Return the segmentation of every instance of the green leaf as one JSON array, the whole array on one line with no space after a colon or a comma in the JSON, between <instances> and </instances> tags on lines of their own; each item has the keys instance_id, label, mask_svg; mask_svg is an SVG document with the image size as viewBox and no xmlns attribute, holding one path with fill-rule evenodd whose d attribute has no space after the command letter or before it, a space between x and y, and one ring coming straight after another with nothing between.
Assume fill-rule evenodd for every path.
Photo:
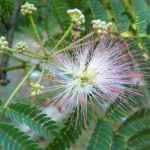
<instances>
[{"instance_id":1,"label":"green leaf","mask_svg":"<svg viewBox=\"0 0 150 150\"><path fill-rule=\"evenodd\" d=\"M125 116L124 112L121 111L123 110L121 110L115 106L114 105L110 105L109 109L108 110L109 114L107 116L108 119L111 119L111 121L121 121L123 117L124 119ZM110 114L111 114L111 115L110 116Z\"/></svg>"},{"instance_id":2,"label":"green leaf","mask_svg":"<svg viewBox=\"0 0 150 150\"><path fill-rule=\"evenodd\" d=\"M2 17L6 17L7 18L11 16L14 9L15 4L15 0L0 0L0 14Z\"/></svg>"},{"instance_id":3,"label":"green leaf","mask_svg":"<svg viewBox=\"0 0 150 150\"><path fill-rule=\"evenodd\" d=\"M52 6L52 12L54 15L54 16L59 24L62 30L63 29L67 29L71 23L69 15L68 16L67 11L69 8L66 2L64 1L66 0L49 0L49 2L48 2L50 6L51 8Z\"/></svg>"},{"instance_id":4,"label":"green leaf","mask_svg":"<svg viewBox=\"0 0 150 150\"><path fill-rule=\"evenodd\" d=\"M19 131L20 130L16 128L12 125L5 123L1 122L3 123L0 123L0 143L4 149L5 148L7 150L27 150L31 149L38 150L45 150L42 148L40 148L38 144L34 141L28 138L31 138L23 132Z\"/></svg>"},{"instance_id":5,"label":"green leaf","mask_svg":"<svg viewBox=\"0 0 150 150\"><path fill-rule=\"evenodd\" d=\"M146 37L141 37L141 40L144 45L145 49L149 52L147 52L150 56L150 38Z\"/></svg>"},{"instance_id":6,"label":"green leaf","mask_svg":"<svg viewBox=\"0 0 150 150\"><path fill-rule=\"evenodd\" d=\"M148 18L149 20L148 15L148 6L145 0L132 0L132 3L135 15L135 21L138 34L141 34L146 33L148 21L149 21Z\"/></svg>"},{"instance_id":7,"label":"green leaf","mask_svg":"<svg viewBox=\"0 0 150 150\"><path fill-rule=\"evenodd\" d=\"M121 126L119 130L119 133L124 135L125 136L129 136L127 137L131 136L139 131L140 131L144 128L149 126L150 124L150 109L142 109L136 112L128 118L127 119Z\"/></svg>"},{"instance_id":8,"label":"green leaf","mask_svg":"<svg viewBox=\"0 0 150 150\"><path fill-rule=\"evenodd\" d=\"M126 14L124 14L125 10L124 6L123 5L120 0L111 0L111 4L113 11L115 19L114 17L114 19L118 27L118 30L122 33L127 31L129 26L129 22L128 18Z\"/></svg>"},{"instance_id":9,"label":"green leaf","mask_svg":"<svg viewBox=\"0 0 150 150\"><path fill-rule=\"evenodd\" d=\"M81 10L82 10L85 5L85 0L81 1L77 0L73 0L71 1L69 0L65 0L67 4L68 4L70 9L73 8L77 8Z\"/></svg>"},{"instance_id":10,"label":"green leaf","mask_svg":"<svg viewBox=\"0 0 150 150\"><path fill-rule=\"evenodd\" d=\"M150 127L150 109L141 109L130 116L123 122L116 133L113 138L112 150L123 150L125 149L127 145L127 141L133 136L139 133L140 132L142 132L146 127Z\"/></svg>"},{"instance_id":11,"label":"green leaf","mask_svg":"<svg viewBox=\"0 0 150 150\"><path fill-rule=\"evenodd\" d=\"M147 148L139 149L135 149L138 150L150 150L150 146L145 147Z\"/></svg>"},{"instance_id":12,"label":"green leaf","mask_svg":"<svg viewBox=\"0 0 150 150\"><path fill-rule=\"evenodd\" d=\"M134 149L143 149L149 147L150 147L150 141L149 143L150 139L150 128L146 129L148 128L144 129L143 131L139 132L131 137L128 141L127 144L128 146Z\"/></svg>"},{"instance_id":13,"label":"green leaf","mask_svg":"<svg viewBox=\"0 0 150 150\"><path fill-rule=\"evenodd\" d=\"M45 46L48 50L52 50L59 41L60 40L60 36L63 36L64 33L63 33L60 35L58 34L54 36L49 39L44 43L44 48ZM58 47L58 49L64 49L62 48L69 46L67 45L72 44L72 39L71 41L70 37L69 37L65 38L65 39Z\"/></svg>"},{"instance_id":14,"label":"green leaf","mask_svg":"<svg viewBox=\"0 0 150 150\"><path fill-rule=\"evenodd\" d=\"M147 27L146 31L147 35L150 35L150 14L149 16ZM150 11L148 12L150 13Z\"/></svg>"},{"instance_id":15,"label":"green leaf","mask_svg":"<svg viewBox=\"0 0 150 150\"><path fill-rule=\"evenodd\" d=\"M112 133L112 129L111 125L109 121L101 120L98 119L92 134L90 139L89 142L87 149L88 150L110 150L112 141L113 134Z\"/></svg>"},{"instance_id":16,"label":"green leaf","mask_svg":"<svg viewBox=\"0 0 150 150\"><path fill-rule=\"evenodd\" d=\"M123 135L115 134L113 137L112 141L111 150L125 150L127 149L123 147L126 145L126 141Z\"/></svg>"},{"instance_id":17,"label":"green leaf","mask_svg":"<svg viewBox=\"0 0 150 150\"><path fill-rule=\"evenodd\" d=\"M49 37L55 34L56 32L57 26L56 21L53 14L50 9L46 9L42 10L43 24L45 28L46 32L46 33L48 36Z\"/></svg>"},{"instance_id":18,"label":"green leaf","mask_svg":"<svg viewBox=\"0 0 150 150\"><path fill-rule=\"evenodd\" d=\"M65 148L69 149L72 143L73 145L79 137L82 135L82 130L85 130L85 126L83 117L81 120L81 114L79 114L79 116L78 121L77 118L77 112L75 111L76 112L72 113L65 123L63 128L60 131L60 135L59 137L54 139L52 143L49 144L46 148L46 150L51 150L55 149L60 150L65 150ZM92 112L91 108L88 107L87 112L87 125L89 125L89 120L93 119L92 118L91 116ZM76 120L77 121L79 122L77 124Z\"/></svg>"},{"instance_id":19,"label":"green leaf","mask_svg":"<svg viewBox=\"0 0 150 150\"><path fill-rule=\"evenodd\" d=\"M5 112L6 116L13 120L14 120L20 123L24 123L30 128L37 133L45 138L45 139L52 140L53 138L58 136L58 126L57 126L55 121L51 120L52 119L46 116L48 115L40 113L43 111L37 109L36 107L31 107L30 105L18 103L13 104L13 102Z\"/></svg>"},{"instance_id":20,"label":"green leaf","mask_svg":"<svg viewBox=\"0 0 150 150\"><path fill-rule=\"evenodd\" d=\"M90 6L92 13L92 15L94 19L101 19L102 21L106 21L106 17L105 10L102 4L97 0L89 0Z\"/></svg>"}]
</instances>

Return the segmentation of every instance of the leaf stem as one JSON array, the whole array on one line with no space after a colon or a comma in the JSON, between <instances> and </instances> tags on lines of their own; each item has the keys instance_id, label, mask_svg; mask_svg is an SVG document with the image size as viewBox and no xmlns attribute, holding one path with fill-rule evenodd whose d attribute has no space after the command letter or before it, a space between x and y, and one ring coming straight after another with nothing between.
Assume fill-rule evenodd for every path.
<instances>
[{"instance_id":1,"label":"leaf stem","mask_svg":"<svg viewBox=\"0 0 150 150\"><path fill-rule=\"evenodd\" d=\"M10 103L12 99L16 94L22 86L24 83L28 78L31 73L35 70L36 66L32 66L32 67L25 77L23 79L19 84L11 95L6 102L3 107L3 109L1 113L0 114L0 119L2 117L5 111Z\"/></svg>"},{"instance_id":2,"label":"leaf stem","mask_svg":"<svg viewBox=\"0 0 150 150\"><path fill-rule=\"evenodd\" d=\"M15 65L17 66L13 66L2 69L4 71L8 71L16 69L24 68L25 65Z\"/></svg>"},{"instance_id":3,"label":"leaf stem","mask_svg":"<svg viewBox=\"0 0 150 150\"><path fill-rule=\"evenodd\" d=\"M34 55L26 54L28 53L23 53L23 55L33 58L38 58L39 59L44 58L42 59L47 59L47 57L41 55L37 55L36 53L36 56L34 52L33 51ZM18 53L14 50L10 48L7 48L8 51L13 52L18 54L20 53ZM24 62L26 62L25 60ZM16 57L16 59L17 59L17 58ZM20 58L19 57L19 59L20 59Z\"/></svg>"},{"instance_id":4,"label":"leaf stem","mask_svg":"<svg viewBox=\"0 0 150 150\"><path fill-rule=\"evenodd\" d=\"M36 35L38 41L41 46L42 49L46 57L47 55L48 57L48 55L44 47L43 48L43 44L41 40L37 30L35 24L33 20L32 15L30 15L28 16L34 31Z\"/></svg>"},{"instance_id":5,"label":"leaf stem","mask_svg":"<svg viewBox=\"0 0 150 150\"><path fill-rule=\"evenodd\" d=\"M95 32L91 32L91 33L87 35L75 42L76 43L71 44L65 48L61 50L56 52L52 57L56 56L58 54L68 50L72 48L73 45L78 43L93 35L94 33Z\"/></svg>"},{"instance_id":6,"label":"leaf stem","mask_svg":"<svg viewBox=\"0 0 150 150\"><path fill-rule=\"evenodd\" d=\"M45 70L45 61L42 69L42 71L39 78L38 83L40 83L44 72Z\"/></svg>"},{"instance_id":7,"label":"leaf stem","mask_svg":"<svg viewBox=\"0 0 150 150\"><path fill-rule=\"evenodd\" d=\"M15 56L10 53L6 52L3 53L9 56L22 62L25 63L25 60L22 59Z\"/></svg>"},{"instance_id":8,"label":"leaf stem","mask_svg":"<svg viewBox=\"0 0 150 150\"><path fill-rule=\"evenodd\" d=\"M27 52L32 54L38 57L40 57L45 59L48 58L37 53L33 52L29 50Z\"/></svg>"},{"instance_id":9,"label":"leaf stem","mask_svg":"<svg viewBox=\"0 0 150 150\"><path fill-rule=\"evenodd\" d=\"M57 44L51 51L50 54L52 54L58 47L67 36L68 36L72 29L74 25L73 23L72 23L66 32Z\"/></svg>"}]
</instances>

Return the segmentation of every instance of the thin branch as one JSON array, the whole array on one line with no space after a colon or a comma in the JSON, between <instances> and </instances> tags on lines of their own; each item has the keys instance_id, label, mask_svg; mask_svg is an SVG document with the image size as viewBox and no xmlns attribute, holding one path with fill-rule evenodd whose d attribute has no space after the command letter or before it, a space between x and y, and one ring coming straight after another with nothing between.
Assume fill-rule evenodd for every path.
<instances>
[{"instance_id":1,"label":"thin branch","mask_svg":"<svg viewBox=\"0 0 150 150\"><path fill-rule=\"evenodd\" d=\"M7 40L9 44L9 45L7 46L12 47L13 37L15 24L17 19L17 16L19 12L21 5L19 0L16 0L14 9L13 13L11 17L8 21L7 23L4 19L2 21L5 26L5 27L7 31ZM4 54L1 59L0 66L0 85L7 85L8 81L9 82L6 78L6 73L7 72L3 71L3 68L7 67L9 59L9 56L5 54Z\"/></svg>"}]
</instances>

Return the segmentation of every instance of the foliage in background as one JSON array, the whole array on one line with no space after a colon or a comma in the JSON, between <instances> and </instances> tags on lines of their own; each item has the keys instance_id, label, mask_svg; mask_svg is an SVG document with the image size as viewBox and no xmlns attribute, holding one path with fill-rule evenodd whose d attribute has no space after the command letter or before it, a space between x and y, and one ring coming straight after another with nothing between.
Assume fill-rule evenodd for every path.
<instances>
[{"instance_id":1,"label":"foliage in background","mask_svg":"<svg viewBox=\"0 0 150 150\"><path fill-rule=\"evenodd\" d=\"M75 27L73 31L82 36L84 31L87 32L91 27L91 19L100 19L106 21L112 21L114 25L113 26L112 34L116 33L127 38L132 38L137 44L136 46L142 50L145 57L145 60L148 65L150 64L149 53L150 55L150 2L143 0L105 0L107 1L99 0L45 0L31 0L30 3L34 3L38 10L34 15L34 20L41 38L45 30L48 40L45 41L45 47L51 50L53 46L58 42L60 35L66 31L70 24L70 19L66 12L68 9L75 8L79 8L84 14L86 19L86 23L80 27ZM41 149L52 150L54 149L59 150L63 150L71 148L71 144L75 144L85 130L83 119L79 125L78 123L75 131L76 117L76 113L68 118L61 127L54 121L41 112L38 108L29 106L31 105L20 103L13 103L5 110L5 116L10 119L17 122L26 124L29 128L49 142L46 148L42 148L34 141L30 139L28 135L27 135L8 123L2 122L0 124L0 144L5 149L15 150L20 149L20 150L24 149L43 150ZM150 90L147 86L144 88L145 96L142 101L147 104L142 106L143 108L138 108L141 104L136 105L135 109L129 109L126 113L121 111L112 104L107 110L112 114L103 114L103 115L95 113L97 120L87 146L87 150L150 150L150 109L145 105L148 105L150 101ZM15 6L15 0L0 0L0 15L2 20L4 19L7 21L12 14ZM32 28L27 17L24 19L20 14L16 23L16 24L16 30L22 31L33 36ZM89 107L88 111L87 126L90 122L93 118L94 114ZM71 41L69 37L64 43L64 45L68 45ZM0 24L0 28L4 29L4 20ZM145 81L148 85L150 80L148 76ZM7 31L0 31L2 35ZM146 69L147 74L149 75L149 69ZM1 102L0 111L2 111L2 104ZM24 0L19 1L24 4ZM122 104L127 108L126 104ZM130 49L131 51L134 47Z\"/></svg>"}]
</instances>

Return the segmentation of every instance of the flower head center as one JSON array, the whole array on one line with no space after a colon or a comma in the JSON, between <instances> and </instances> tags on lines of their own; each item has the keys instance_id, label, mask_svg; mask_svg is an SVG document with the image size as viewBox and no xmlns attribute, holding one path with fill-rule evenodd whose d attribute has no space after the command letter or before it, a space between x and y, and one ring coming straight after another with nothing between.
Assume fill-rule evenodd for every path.
<instances>
[{"instance_id":1,"label":"flower head center","mask_svg":"<svg viewBox=\"0 0 150 150\"><path fill-rule=\"evenodd\" d=\"M96 71L93 70L91 71L87 69L85 69L85 70L79 73L76 77L78 81L79 81L81 86L87 86L85 85L90 84L94 82L95 80L96 75Z\"/></svg>"}]
</instances>

